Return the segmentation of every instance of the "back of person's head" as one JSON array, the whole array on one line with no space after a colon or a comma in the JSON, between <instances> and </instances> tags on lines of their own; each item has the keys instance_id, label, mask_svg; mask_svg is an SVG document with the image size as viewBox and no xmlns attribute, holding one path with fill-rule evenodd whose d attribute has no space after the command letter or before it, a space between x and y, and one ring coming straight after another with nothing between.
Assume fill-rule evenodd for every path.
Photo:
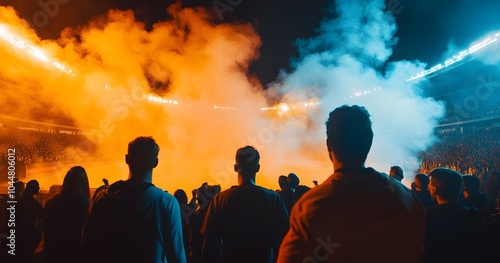
<instances>
[{"instance_id":1,"label":"back of person's head","mask_svg":"<svg viewBox=\"0 0 500 263\"><path fill-rule=\"evenodd\" d=\"M443 200L450 202L457 202L462 189L463 182L461 174L456 171L452 170L448 168L436 168L429 173L430 181L430 186L435 188L434 194L431 190L431 194L439 196Z\"/></svg>"},{"instance_id":2,"label":"back of person's head","mask_svg":"<svg viewBox=\"0 0 500 263\"><path fill-rule=\"evenodd\" d=\"M236 163L234 167L235 171L244 176L250 176L254 175L259 171L260 167L259 160L260 162L260 155L258 151L254 147L250 146L244 146L246 147L239 148L236 153L235 159Z\"/></svg>"},{"instance_id":3,"label":"back of person's head","mask_svg":"<svg viewBox=\"0 0 500 263\"><path fill-rule=\"evenodd\" d=\"M428 190L428 186L430 181L428 176L427 175L422 173L417 173L419 174L416 174L414 179L415 187L421 191L426 191Z\"/></svg>"},{"instance_id":4,"label":"back of person's head","mask_svg":"<svg viewBox=\"0 0 500 263\"><path fill-rule=\"evenodd\" d=\"M78 195L82 195L90 199L90 191L88 177L86 171L83 167L79 166L74 166L68 170L63 181L63 184L61 189L61 193L63 194Z\"/></svg>"},{"instance_id":5,"label":"back of person's head","mask_svg":"<svg viewBox=\"0 0 500 263\"><path fill-rule=\"evenodd\" d=\"M465 191L470 194L478 194L480 189L480 182L478 177L469 175L464 175L462 179L463 179L463 191Z\"/></svg>"},{"instance_id":6,"label":"back of person's head","mask_svg":"<svg viewBox=\"0 0 500 263\"><path fill-rule=\"evenodd\" d=\"M398 166L392 166L390 169L390 177L394 178L400 181L404 178L404 176L402 168Z\"/></svg>"},{"instance_id":7,"label":"back of person's head","mask_svg":"<svg viewBox=\"0 0 500 263\"><path fill-rule=\"evenodd\" d=\"M40 183L36 180L30 180L26 185L25 192L24 190L23 196L32 196L38 193L40 189L39 184Z\"/></svg>"},{"instance_id":8,"label":"back of person's head","mask_svg":"<svg viewBox=\"0 0 500 263\"><path fill-rule=\"evenodd\" d=\"M174 196L180 204L187 204L188 202L188 197L185 191L181 189L177 189L174 193Z\"/></svg>"},{"instance_id":9,"label":"back of person's head","mask_svg":"<svg viewBox=\"0 0 500 263\"><path fill-rule=\"evenodd\" d=\"M212 195L213 196L214 196L221 192L221 186L219 185L211 185L213 186L209 186L209 191Z\"/></svg>"},{"instance_id":10,"label":"back of person's head","mask_svg":"<svg viewBox=\"0 0 500 263\"><path fill-rule=\"evenodd\" d=\"M156 142L152 137L138 137L132 141L128 145L128 152L126 156L127 165L128 164L133 176L135 172L139 173L151 170L157 166L158 162L159 145Z\"/></svg>"},{"instance_id":11,"label":"back of person's head","mask_svg":"<svg viewBox=\"0 0 500 263\"><path fill-rule=\"evenodd\" d=\"M327 146L329 151L334 153L337 160L343 162L364 162L366 159L371 147L373 139L373 132L371 126L370 114L368 112L364 107L356 105L350 106L344 105L329 113L329 117L326 123L327 137Z\"/></svg>"},{"instance_id":12,"label":"back of person's head","mask_svg":"<svg viewBox=\"0 0 500 263\"><path fill-rule=\"evenodd\" d=\"M291 187L290 186L290 184L287 177L288 176L282 175L280 176L279 177L278 181L279 187L282 189Z\"/></svg>"},{"instance_id":13,"label":"back of person's head","mask_svg":"<svg viewBox=\"0 0 500 263\"><path fill-rule=\"evenodd\" d=\"M300 182L300 180L298 176L294 173L289 173L288 176L288 181L290 185L291 188L295 189L299 186Z\"/></svg>"}]
</instances>

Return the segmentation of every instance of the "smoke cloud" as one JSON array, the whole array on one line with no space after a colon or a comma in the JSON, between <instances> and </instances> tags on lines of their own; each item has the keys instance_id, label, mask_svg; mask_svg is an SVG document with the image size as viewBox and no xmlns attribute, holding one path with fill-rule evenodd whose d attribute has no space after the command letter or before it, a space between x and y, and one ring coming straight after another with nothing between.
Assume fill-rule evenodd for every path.
<instances>
[{"instance_id":1,"label":"smoke cloud","mask_svg":"<svg viewBox=\"0 0 500 263\"><path fill-rule=\"evenodd\" d=\"M332 18L323 21L317 37L297 41L302 56L295 61L293 72L282 74L279 81L272 86L276 93L282 93L285 100L302 100L308 97L316 97L323 101L317 114L309 116L318 128L317 133L324 133L324 127L318 124L324 123L330 111L344 104L356 104L365 106L372 115L374 134L374 142L366 164L386 173L392 165L398 165L410 176L419 168L419 161L416 156L417 152L427 149L434 141L433 130L444 111L442 103L423 97L419 82L407 82L408 77L424 68L425 63L404 61L385 63L392 53L392 47L397 41L394 36L397 27L392 14L386 11L383 1L337 1L332 11ZM407 182L413 178L408 176Z\"/></svg>"},{"instance_id":2,"label":"smoke cloud","mask_svg":"<svg viewBox=\"0 0 500 263\"><path fill-rule=\"evenodd\" d=\"M212 24L209 12L201 8L182 8L177 3L168 8L171 19L156 24L148 31L143 23L135 20L132 12L113 10L79 28L67 28L56 41L41 40L11 8L0 7L0 26L22 37L42 50L46 55L73 70L70 74L60 71L49 63L43 62L0 40L0 64L1 113L19 118L80 127L87 137L99 145L99 154L111 161L83 163L89 174L92 188L99 186L101 178L106 177L111 182L127 178L127 168L124 161L127 143L138 135L153 135L160 145L160 164L154 172L154 184L171 192L178 188L187 190L199 187L200 183L221 184L224 190L237 182L233 166L236 148L253 144L261 153L261 170L258 175L257 184L276 189L278 175L293 172L299 175L302 184L311 185L312 180L322 181L328 177L332 169L326 150L324 125L329 111L342 104L357 104L365 106L372 115L375 137L368 164L382 171L388 171L391 165L400 165L409 173L417 168L416 152L426 149L433 141L432 131L443 110L442 105L421 95L419 83L406 82L407 77L424 68L423 63L403 61L385 64L396 42L394 36L396 25L393 16L386 12L383 1L339 1L332 11L332 17L324 21L316 37L297 41L300 56L293 61L293 72L284 72L266 91L256 78L248 74L249 64L258 58L261 41L252 26L245 24ZM71 164L60 164L56 176L40 182L45 188L62 182L62 177Z\"/></svg>"}]
</instances>

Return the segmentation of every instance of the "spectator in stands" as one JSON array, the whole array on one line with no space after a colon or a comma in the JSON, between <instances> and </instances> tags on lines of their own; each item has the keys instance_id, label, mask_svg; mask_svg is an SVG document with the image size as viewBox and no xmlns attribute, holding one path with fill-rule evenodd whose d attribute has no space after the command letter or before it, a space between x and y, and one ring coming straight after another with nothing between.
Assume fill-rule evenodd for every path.
<instances>
[{"instance_id":1,"label":"spectator in stands","mask_svg":"<svg viewBox=\"0 0 500 263\"><path fill-rule=\"evenodd\" d=\"M462 191L464 198L461 203L480 209L484 209L488 210L492 214L496 212L496 204L491 200L484 194L480 193L480 184L479 180L476 176L464 175L462 179L463 179L463 187Z\"/></svg>"},{"instance_id":2,"label":"spectator in stands","mask_svg":"<svg viewBox=\"0 0 500 263\"><path fill-rule=\"evenodd\" d=\"M80 166L74 166L66 173L61 190L45 203L44 218L44 258L43 262L51 263L82 262L81 243L82 233L84 222L90 203L90 192L87 174L84 168Z\"/></svg>"},{"instance_id":3,"label":"spectator in stands","mask_svg":"<svg viewBox=\"0 0 500 263\"><path fill-rule=\"evenodd\" d=\"M30 262L32 256L40 240L42 229L42 223L43 207L34 197L40 190L39 184L37 180L31 180L26 184L26 188L17 203L15 212L16 216L15 220L16 248L17 252L15 256L17 262Z\"/></svg>"},{"instance_id":4,"label":"spectator in stands","mask_svg":"<svg viewBox=\"0 0 500 263\"><path fill-rule=\"evenodd\" d=\"M289 173L288 176L288 180L291 188L294 190L299 186L300 182L300 180L298 176L294 173Z\"/></svg>"},{"instance_id":5,"label":"spectator in stands","mask_svg":"<svg viewBox=\"0 0 500 263\"><path fill-rule=\"evenodd\" d=\"M185 252L183 242L181 216L178 202L173 196L156 187L152 183L153 169L157 166L159 147L153 137L138 137L129 143L125 160L129 167L129 179L125 181L119 181L111 185L105 190L101 191L91 205L84 228L82 243L84 255L87 262L144 262L157 263L186 262Z\"/></svg>"},{"instance_id":6,"label":"spectator in stands","mask_svg":"<svg viewBox=\"0 0 500 263\"><path fill-rule=\"evenodd\" d=\"M203 251L202 262L208 263L223 262L253 263L258 262L266 263L275 261L279 245L288 228L288 214L284 203L279 194L256 185L256 173L260 170L259 158L259 152L250 145L236 150L236 163L233 168L238 174L238 185L222 192L214 197L211 202L201 231L205 236ZM222 259L219 249L222 245Z\"/></svg>"},{"instance_id":7,"label":"spectator in stands","mask_svg":"<svg viewBox=\"0 0 500 263\"><path fill-rule=\"evenodd\" d=\"M290 186L290 182L288 180L287 176L283 175L282 175L280 176L279 177L278 182L280 189L278 192L285 204L288 213L290 214L294 203L294 189Z\"/></svg>"},{"instance_id":8,"label":"spectator in stands","mask_svg":"<svg viewBox=\"0 0 500 263\"><path fill-rule=\"evenodd\" d=\"M25 189L25 185L24 182L20 181L16 181L14 184L15 190L15 199L18 200L21 198Z\"/></svg>"},{"instance_id":9,"label":"spectator in stands","mask_svg":"<svg viewBox=\"0 0 500 263\"><path fill-rule=\"evenodd\" d=\"M488 225L485 224L482 214L476 209L457 202L462 189L462 178L461 174L453 170L446 168L436 168L429 173L430 180L429 189L433 198L437 201L438 205L430 207L426 209L426 228L425 251L424 262L492 262L492 249L488 241Z\"/></svg>"},{"instance_id":10,"label":"spectator in stands","mask_svg":"<svg viewBox=\"0 0 500 263\"><path fill-rule=\"evenodd\" d=\"M428 192L429 179L427 175L422 173L419 173L415 175L414 181L414 185L415 189L413 190L412 188L412 190L417 196L420 200L425 208L438 204L432 198L429 191Z\"/></svg>"},{"instance_id":11,"label":"spectator in stands","mask_svg":"<svg viewBox=\"0 0 500 263\"><path fill-rule=\"evenodd\" d=\"M401 182L404 177L403 171L401 167L397 166L392 166L390 169L390 177L391 177Z\"/></svg>"},{"instance_id":12,"label":"spectator in stands","mask_svg":"<svg viewBox=\"0 0 500 263\"><path fill-rule=\"evenodd\" d=\"M327 262L416 262L421 258L425 224L423 207L417 197L408 189L398 181L365 166L365 161L372 144L373 134L369 113L364 107L344 105L331 112L326 123L327 131L327 145L330 159L333 163L334 174L321 184L307 192L294 206L290 220L290 229L283 241L280 249L278 263Z\"/></svg>"}]
</instances>

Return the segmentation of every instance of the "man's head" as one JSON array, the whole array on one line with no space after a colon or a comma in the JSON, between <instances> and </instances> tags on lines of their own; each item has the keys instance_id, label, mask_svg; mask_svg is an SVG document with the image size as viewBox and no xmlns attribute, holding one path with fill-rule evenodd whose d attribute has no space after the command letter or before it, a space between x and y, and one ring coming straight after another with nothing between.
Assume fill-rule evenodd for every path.
<instances>
[{"instance_id":1,"label":"man's head","mask_svg":"<svg viewBox=\"0 0 500 263\"><path fill-rule=\"evenodd\" d=\"M288 176L282 175L280 177L279 175L278 183L281 189L290 188L290 184L287 177Z\"/></svg>"},{"instance_id":2,"label":"man's head","mask_svg":"<svg viewBox=\"0 0 500 263\"><path fill-rule=\"evenodd\" d=\"M38 193L40 189L39 184L40 183L36 180L30 180L26 185L26 187L23 195L30 196L32 196Z\"/></svg>"},{"instance_id":3,"label":"man's head","mask_svg":"<svg viewBox=\"0 0 500 263\"><path fill-rule=\"evenodd\" d=\"M427 175L422 173L417 173L419 174L416 174L414 179L415 187L420 191L426 191L428 190L428 186L430 181Z\"/></svg>"},{"instance_id":4,"label":"man's head","mask_svg":"<svg viewBox=\"0 0 500 263\"><path fill-rule=\"evenodd\" d=\"M158 159L159 147L155 140L151 137L138 137L132 141L128 145L128 152L126 156L126 163L128 164L132 177L141 175L145 172L152 171L152 169L156 167L158 163Z\"/></svg>"},{"instance_id":5,"label":"man's head","mask_svg":"<svg viewBox=\"0 0 500 263\"><path fill-rule=\"evenodd\" d=\"M446 168L436 168L429 173L430 181L429 185L429 189L430 193L434 200L438 201L441 200L440 204L441 203L454 203L458 202L458 199L462 189L463 180L462 179L462 175L456 171Z\"/></svg>"},{"instance_id":6,"label":"man's head","mask_svg":"<svg viewBox=\"0 0 500 263\"><path fill-rule=\"evenodd\" d=\"M260 155L258 151L254 147L250 146L244 146L246 147L239 148L236 153L235 160L236 162L234 166L234 170L240 175L247 179L253 177L259 171L260 167L259 160L260 162Z\"/></svg>"},{"instance_id":7,"label":"man's head","mask_svg":"<svg viewBox=\"0 0 500 263\"><path fill-rule=\"evenodd\" d=\"M331 156L332 152L337 160L344 163L364 163L373 141L373 132L371 126L371 122L369 113L364 107L355 105L352 106L344 105L331 112L326 123L327 133L327 146Z\"/></svg>"},{"instance_id":8,"label":"man's head","mask_svg":"<svg viewBox=\"0 0 500 263\"><path fill-rule=\"evenodd\" d=\"M392 166L390 169L390 177L391 177L399 181L401 181L404 177L402 168L398 166Z\"/></svg>"}]
</instances>

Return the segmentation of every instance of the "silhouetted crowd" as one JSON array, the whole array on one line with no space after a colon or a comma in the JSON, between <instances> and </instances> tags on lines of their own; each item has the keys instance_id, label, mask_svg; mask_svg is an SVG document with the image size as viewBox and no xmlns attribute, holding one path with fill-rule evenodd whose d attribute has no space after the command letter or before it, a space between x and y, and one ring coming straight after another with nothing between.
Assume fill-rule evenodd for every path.
<instances>
[{"instance_id":1,"label":"silhouetted crowd","mask_svg":"<svg viewBox=\"0 0 500 263\"><path fill-rule=\"evenodd\" d=\"M14 129L6 129L0 133L0 149L15 148L17 151L16 156L17 160L30 164L43 162L62 161L83 161L96 155L96 146L83 135L58 133L53 133L42 131ZM3 151L0 162L5 162L6 158Z\"/></svg>"},{"instance_id":2,"label":"silhouetted crowd","mask_svg":"<svg viewBox=\"0 0 500 263\"><path fill-rule=\"evenodd\" d=\"M370 115L364 107L344 105L331 112L326 123L327 137L326 144L333 172L329 178L311 188L300 184L299 176L294 173L277 176L278 190L272 190L256 185L256 178L260 168L260 154L253 146L246 146L236 150L234 168L239 183L228 189L206 183L191 191L191 198L183 189L179 189L172 195L152 184L154 168L158 165L159 146L152 137L137 137L129 143L125 161L129 168L129 178L101 186L91 195L87 173L83 167L77 166L71 168L64 177L61 189L42 206L35 198L40 189L37 181L16 182L16 225L15 256L2 250L2 262L142 262L190 262L197 263L228 262L247 263L361 262L500 262L500 232L499 219L500 171L483 172L480 176L463 174L446 167L434 167L427 173L417 173L410 190L400 182L405 176L402 168L396 165L388 168L388 174L364 166L373 141ZM2 227L0 232L9 233L6 197L4 196L1 209ZM461 144L475 143L476 138L451 133L446 140L460 140ZM484 131L475 135L497 140L499 135ZM460 147L448 149L461 157ZM447 157L435 156L438 162ZM462 155L468 160L467 148ZM498 152L489 153L498 159Z\"/></svg>"},{"instance_id":3,"label":"silhouetted crowd","mask_svg":"<svg viewBox=\"0 0 500 263\"><path fill-rule=\"evenodd\" d=\"M437 167L446 167L451 168L465 174L479 174L485 172L489 172L496 169L500 169L500 137L500 127L492 127L488 128L483 128L465 131L464 132L458 131L443 133L438 135L439 141L429 149L420 155L422 163L422 169L427 172Z\"/></svg>"}]
</instances>

